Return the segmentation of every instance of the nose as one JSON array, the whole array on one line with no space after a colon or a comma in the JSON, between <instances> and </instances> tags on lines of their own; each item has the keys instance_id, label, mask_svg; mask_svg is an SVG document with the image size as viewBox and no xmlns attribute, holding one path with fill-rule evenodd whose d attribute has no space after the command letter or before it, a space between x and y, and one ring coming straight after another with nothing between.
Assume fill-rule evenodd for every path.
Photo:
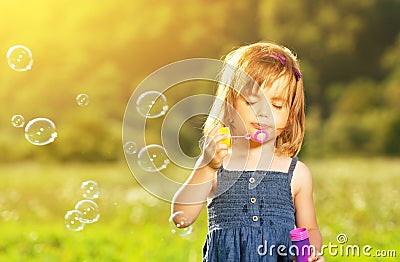
<instances>
[{"instance_id":1,"label":"nose","mask_svg":"<svg viewBox=\"0 0 400 262\"><path fill-rule=\"evenodd\" d=\"M264 106L264 107L260 109L260 110L257 114L259 117L268 118L270 117L270 111L268 107L266 106Z\"/></svg>"},{"instance_id":2,"label":"nose","mask_svg":"<svg viewBox=\"0 0 400 262\"><path fill-rule=\"evenodd\" d=\"M269 118L271 115L270 105L266 99L263 99L259 101L254 109L258 117L260 117Z\"/></svg>"}]
</instances>

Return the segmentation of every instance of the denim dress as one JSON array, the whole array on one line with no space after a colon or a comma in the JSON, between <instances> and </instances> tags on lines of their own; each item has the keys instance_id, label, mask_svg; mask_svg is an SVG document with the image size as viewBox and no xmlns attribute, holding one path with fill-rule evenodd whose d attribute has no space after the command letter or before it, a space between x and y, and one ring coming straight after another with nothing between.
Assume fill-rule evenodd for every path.
<instances>
[{"instance_id":1,"label":"denim dress","mask_svg":"<svg viewBox=\"0 0 400 262\"><path fill-rule=\"evenodd\" d=\"M208 232L203 249L203 262L243 261L254 262L261 261L265 262L286 261L292 261L292 256L290 250L290 232L295 226L295 210L291 190L291 181L298 157L294 157L291 162L288 172L268 171L257 170L249 171L227 170L222 167L217 172L218 185L215 196L207 205L208 217Z\"/></svg>"}]
</instances>

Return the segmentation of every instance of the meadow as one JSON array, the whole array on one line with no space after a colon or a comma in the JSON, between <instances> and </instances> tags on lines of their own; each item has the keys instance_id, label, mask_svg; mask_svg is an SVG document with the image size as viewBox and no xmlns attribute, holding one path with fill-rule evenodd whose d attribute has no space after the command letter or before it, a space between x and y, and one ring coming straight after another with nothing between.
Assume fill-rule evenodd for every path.
<instances>
[{"instance_id":1,"label":"meadow","mask_svg":"<svg viewBox=\"0 0 400 262\"><path fill-rule=\"evenodd\" d=\"M168 220L170 213L170 204L151 195L138 185L125 162L94 164L62 163L41 161L7 164L1 164L0 169L1 178L0 189L0 261L78 261L82 262L105 261L201 261L201 250L205 239L207 223L205 209L193 226L193 232L185 237L172 234ZM343 158L339 159L305 159L314 176L314 196L320 228L326 245L325 256L327 261L396 261L396 258L378 257L377 255L400 257L400 224L398 218L400 211L400 204L398 199L400 195L400 159L378 158ZM95 223L86 225L83 231L74 232L67 229L64 220L65 211L71 210L82 197L80 186L82 182L90 179L96 181L100 188L100 196L97 201L100 208L100 219ZM355 254L353 246L360 246L360 255ZM363 247L368 246L370 257L363 253ZM339 235L345 239L338 239Z\"/></svg>"}]
</instances>

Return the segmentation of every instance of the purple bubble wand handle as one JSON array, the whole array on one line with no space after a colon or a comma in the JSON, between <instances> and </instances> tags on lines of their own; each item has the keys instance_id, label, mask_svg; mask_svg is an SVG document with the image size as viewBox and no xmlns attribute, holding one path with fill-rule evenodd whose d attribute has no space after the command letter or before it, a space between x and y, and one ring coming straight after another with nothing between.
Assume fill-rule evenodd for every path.
<instances>
[{"instance_id":1,"label":"purple bubble wand handle","mask_svg":"<svg viewBox=\"0 0 400 262\"><path fill-rule=\"evenodd\" d=\"M298 262L307 262L309 257L310 254L311 256L311 252L312 252L309 240L309 236L308 232L306 228L297 228L290 231L290 238L291 240L293 245L297 247L293 250L295 250L296 260Z\"/></svg>"}]
</instances>

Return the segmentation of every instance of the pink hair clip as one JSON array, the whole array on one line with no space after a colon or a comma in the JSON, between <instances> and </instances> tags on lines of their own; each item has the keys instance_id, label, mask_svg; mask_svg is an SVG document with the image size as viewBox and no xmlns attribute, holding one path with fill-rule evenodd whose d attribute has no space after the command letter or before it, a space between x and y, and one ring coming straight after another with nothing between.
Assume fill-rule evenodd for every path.
<instances>
[{"instance_id":1,"label":"pink hair clip","mask_svg":"<svg viewBox=\"0 0 400 262\"><path fill-rule=\"evenodd\" d=\"M286 61L286 57L284 55L280 54L276 55L272 54L266 54L265 56L271 57L279 61L283 65L285 65ZM293 67L293 70L297 81L302 78L302 75L299 69L295 67Z\"/></svg>"},{"instance_id":2,"label":"pink hair clip","mask_svg":"<svg viewBox=\"0 0 400 262\"><path fill-rule=\"evenodd\" d=\"M296 79L297 81L302 78L302 75L299 69L295 67L293 67L293 69L295 73Z\"/></svg>"},{"instance_id":3,"label":"pink hair clip","mask_svg":"<svg viewBox=\"0 0 400 262\"><path fill-rule=\"evenodd\" d=\"M280 61L282 65L285 65L286 59L286 57L280 54L276 55L271 54L267 54L266 56L271 57L275 59Z\"/></svg>"}]
</instances>

